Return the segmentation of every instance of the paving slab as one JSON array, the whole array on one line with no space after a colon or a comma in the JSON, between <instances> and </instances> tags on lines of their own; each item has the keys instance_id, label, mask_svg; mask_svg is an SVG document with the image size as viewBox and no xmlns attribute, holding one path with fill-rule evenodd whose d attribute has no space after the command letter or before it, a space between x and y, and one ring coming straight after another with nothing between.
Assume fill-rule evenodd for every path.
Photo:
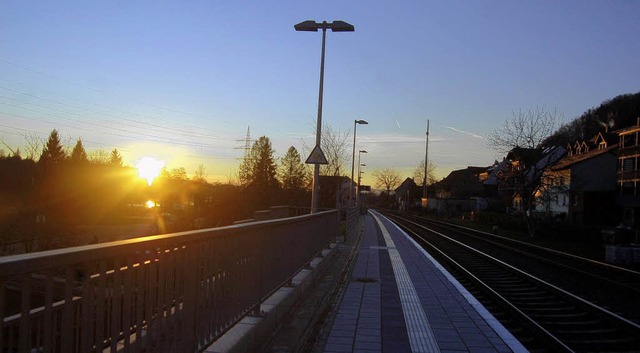
<instances>
[{"instance_id":1,"label":"paving slab","mask_svg":"<svg viewBox=\"0 0 640 353\"><path fill-rule=\"evenodd\" d=\"M363 219L364 232L357 249L350 280L345 282L342 297L335 307L335 314L326 325L328 333L321 347L316 347L317 352L335 353L340 352L497 352L523 352L527 351L466 289L425 251L393 223L377 212L371 211Z\"/></svg>"}]
</instances>

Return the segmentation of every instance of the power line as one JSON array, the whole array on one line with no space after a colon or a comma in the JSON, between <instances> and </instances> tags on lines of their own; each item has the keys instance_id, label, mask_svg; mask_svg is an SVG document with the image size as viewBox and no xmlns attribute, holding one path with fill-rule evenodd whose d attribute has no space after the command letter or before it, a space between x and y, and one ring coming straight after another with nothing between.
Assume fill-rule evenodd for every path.
<instances>
[{"instance_id":1,"label":"power line","mask_svg":"<svg viewBox=\"0 0 640 353\"><path fill-rule=\"evenodd\" d=\"M51 124L54 126L62 126L69 127L74 129L78 129L95 133L105 133L103 132L98 132L94 130L71 125L65 124L59 122L55 122L44 120L44 122ZM188 143L183 141L175 140L176 144L195 147L213 147L208 145ZM115 133L109 131L108 134L115 136L121 137L127 139L137 141L141 141L139 136L134 137ZM32 120L34 118L23 115L5 112L0 112L6 115L21 118ZM163 138L161 139L142 139L142 140L152 142L166 143L169 140L173 139ZM58 117L67 120L75 120L70 118ZM138 135L143 133L134 133ZM26 109L25 107L20 109ZM148 136L156 137L152 135Z\"/></svg>"},{"instance_id":2,"label":"power line","mask_svg":"<svg viewBox=\"0 0 640 353\"><path fill-rule=\"evenodd\" d=\"M0 62L19 68L23 70L32 72L41 75L79 87L88 89L98 93L109 95L114 97L123 99L131 101L136 103L145 105L168 111L178 113L195 117L202 119L206 119L208 118L199 115L174 109L135 99L122 96L109 92L104 91L99 89L76 82L55 76L45 72L41 71L8 61L6 59L0 58Z\"/></svg>"},{"instance_id":3,"label":"power line","mask_svg":"<svg viewBox=\"0 0 640 353\"><path fill-rule=\"evenodd\" d=\"M138 121L131 119L120 117L105 113L69 104L53 100L47 98L32 94L1 86L0 88L9 91L19 94L39 99L53 103L85 111L110 117L129 121L153 127L159 132L165 133L168 131L158 131L157 128L161 129L170 130L170 133L174 133L177 131L179 134L191 137L199 136L204 138L219 139L224 139L221 137L195 133L174 128L168 128L153 124ZM24 104L37 105L34 103L26 103L10 97L0 96L4 98L20 102ZM66 111L62 112L73 114L79 115L79 114ZM57 109L53 108L40 106L41 107L47 109ZM63 111L58 109L56 110Z\"/></svg>"},{"instance_id":4,"label":"power line","mask_svg":"<svg viewBox=\"0 0 640 353\"><path fill-rule=\"evenodd\" d=\"M36 135L44 141L48 136L48 135L37 131L21 128L0 124L0 127L12 129L21 131L25 133L30 133ZM83 143L84 144L101 145L109 148L113 147L123 151L130 151L130 148L125 147L106 143L89 140L82 139ZM24 137L26 135L15 132L7 131L0 130L1 133L9 134Z\"/></svg>"}]
</instances>

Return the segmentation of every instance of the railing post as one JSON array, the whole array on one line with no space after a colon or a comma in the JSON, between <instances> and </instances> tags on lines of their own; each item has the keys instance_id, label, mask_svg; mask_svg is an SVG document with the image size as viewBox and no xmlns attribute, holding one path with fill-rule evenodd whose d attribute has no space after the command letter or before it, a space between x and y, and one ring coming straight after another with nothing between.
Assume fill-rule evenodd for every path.
<instances>
[{"instance_id":1,"label":"railing post","mask_svg":"<svg viewBox=\"0 0 640 353\"><path fill-rule=\"evenodd\" d=\"M196 332L197 315L199 282L198 280L199 270L199 253L196 244L189 244L184 248L185 253L183 259L184 261L182 274L185 276L182 290L184 298L183 309L182 332L181 336L183 341L181 345L185 352L196 352L196 340L195 336Z\"/></svg>"}]
</instances>

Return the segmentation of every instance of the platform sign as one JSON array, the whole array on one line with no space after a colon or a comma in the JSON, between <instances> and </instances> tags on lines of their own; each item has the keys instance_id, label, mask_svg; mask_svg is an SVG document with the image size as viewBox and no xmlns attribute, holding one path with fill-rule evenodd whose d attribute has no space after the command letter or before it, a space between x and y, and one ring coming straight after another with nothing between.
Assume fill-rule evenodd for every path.
<instances>
[{"instance_id":1,"label":"platform sign","mask_svg":"<svg viewBox=\"0 0 640 353\"><path fill-rule=\"evenodd\" d=\"M320 146L316 145L310 154L305 162L305 164L328 164L327 160L325 156L320 147Z\"/></svg>"}]
</instances>

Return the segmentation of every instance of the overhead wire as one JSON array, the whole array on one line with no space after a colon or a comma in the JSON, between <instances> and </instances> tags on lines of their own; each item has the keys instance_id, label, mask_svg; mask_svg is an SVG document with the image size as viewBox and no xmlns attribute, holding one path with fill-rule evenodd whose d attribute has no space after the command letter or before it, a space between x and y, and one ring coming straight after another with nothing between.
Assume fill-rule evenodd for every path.
<instances>
[{"instance_id":1,"label":"overhead wire","mask_svg":"<svg viewBox=\"0 0 640 353\"><path fill-rule=\"evenodd\" d=\"M0 112L12 117L26 119L40 123L46 123L55 126L63 126L94 133L107 134L130 140L138 141L142 140L152 142L176 144L198 148L216 148L212 143L194 143L193 139L197 140L204 139L228 140L228 138L211 134L191 131L175 127L168 127L113 114L84 107L26 92L10 87L0 86L0 89L68 108L82 111L143 126L119 123L126 128L138 129L143 128L147 131L152 131L162 134L168 134L182 136L191 139L187 141L175 138L155 135L138 131L134 131L68 117L56 115L46 112L30 109L29 106L69 114L86 119L92 119L89 116L55 107L46 106L39 104L5 96L0 96L2 98L19 104L3 103L7 106L28 111L45 116L44 119L8 112ZM199 115L131 98L125 97L88 86L18 64L0 58L0 62L27 71L98 93L125 100L170 112L202 119L211 119ZM158 121L165 120L157 117L111 107L99 103L85 101L77 98L67 97L88 105L103 107L111 111L117 111L122 114L144 117ZM62 119L104 129L112 130L110 131L99 131L95 129L46 120L47 118ZM203 160L235 159L237 157L214 157L199 155L185 155L188 157ZM0 124L0 127L36 134L42 138L44 134L37 131ZM83 142L96 145L111 146L104 143L83 139ZM181 126L207 132L206 128L190 126L183 124ZM0 130L2 132L15 135L20 135L14 132ZM117 131L127 134L134 134L135 136L124 135L113 131ZM128 148L118 147L119 150L128 151ZM1 78L6 82L15 83L5 79ZM65 97L56 92L55 95ZM222 123L229 123L222 119ZM36 88L41 91L45 90L41 88ZM140 136L146 137L141 140Z\"/></svg>"},{"instance_id":2,"label":"overhead wire","mask_svg":"<svg viewBox=\"0 0 640 353\"><path fill-rule=\"evenodd\" d=\"M96 88L78 83L73 81L58 77L54 75L19 64L14 63L0 57L0 62L19 68L23 70L33 72L53 79L71 84L78 87L89 89L95 92L108 95L119 98L128 100L136 103L145 105L168 111L182 114L191 116L202 119L206 119L208 118L199 115L174 109L143 101L118 95L111 92L107 92Z\"/></svg>"},{"instance_id":3,"label":"overhead wire","mask_svg":"<svg viewBox=\"0 0 640 353\"><path fill-rule=\"evenodd\" d=\"M223 140L224 138L219 136L207 135L179 129L173 127L169 128L154 124L144 122L140 122L135 120L117 116L110 114L82 107L77 106L36 95L24 92L11 88L0 86L1 89L22 95L43 100L49 102L89 112L94 114L98 114L116 119L120 119L137 123L155 128L156 131L163 133L170 133L174 134L176 133L190 137L196 137L198 136L204 138L218 139ZM7 99L17 100L13 98L2 96ZM34 105L34 103L24 103L26 104L30 104ZM169 130L169 131L158 130L160 129Z\"/></svg>"}]
</instances>

